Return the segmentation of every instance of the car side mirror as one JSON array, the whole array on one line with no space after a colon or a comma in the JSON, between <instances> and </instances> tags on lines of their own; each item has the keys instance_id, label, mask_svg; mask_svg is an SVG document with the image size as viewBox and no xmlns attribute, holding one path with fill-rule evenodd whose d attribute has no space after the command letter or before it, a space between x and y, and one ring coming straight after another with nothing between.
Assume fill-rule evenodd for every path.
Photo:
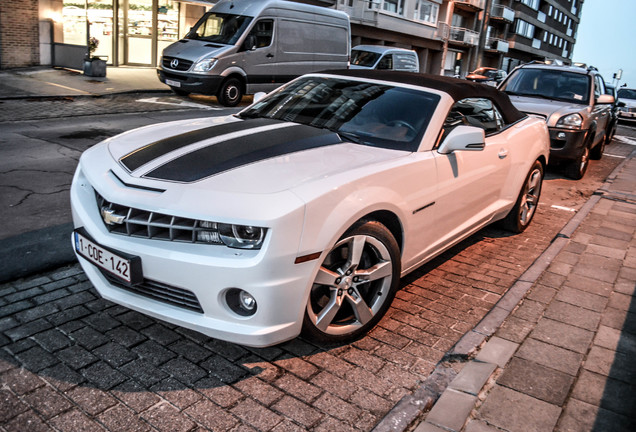
<instances>
[{"instance_id":1,"label":"car side mirror","mask_svg":"<svg viewBox=\"0 0 636 432\"><path fill-rule=\"evenodd\" d=\"M243 45L243 49L247 51L252 51L256 49L257 41L256 36L250 34L250 35L247 36Z\"/></svg>"},{"instance_id":2,"label":"car side mirror","mask_svg":"<svg viewBox=\"0 0 636 432\"><path fill-rule=\"evenodd\" d=\"M254 94L253 99L253 103L256 103L263 99L267 94L264 92L258 92Z\"/></svg>"},{"instance_id":3,"label":"car side mirror","mask_svg":"<svg viewBox=\"0 0 636 432\"><path fill-rule=\"evenodd\" d=\"M620 108L622 108L626 106L626 104L624 102L620 101L621 102L617 102L616 106Z\"/></svg>"},{"instance_id":4,"label":"car side mirror","mask_svg":"<svg viewBox=\"0 0 636 432\"><path fill-rule=\"evenodd\" d=\"M615 100L614 96L606 94L603 94L596 98L596 104L612 104L616 101Z\"/></svg>"},{"instance_id":5,"label":"car side mirror","mask_svg":"<svg viewBox=\"0 0 636 432\"><path fill-rule=\"evenodd\" d=\"M485 147L485 131L481 128L470 126L460 125L453 129L444 140L438 149L439 154L449 154L455 151L482 151Z\"/></svg>"}]
</instances>

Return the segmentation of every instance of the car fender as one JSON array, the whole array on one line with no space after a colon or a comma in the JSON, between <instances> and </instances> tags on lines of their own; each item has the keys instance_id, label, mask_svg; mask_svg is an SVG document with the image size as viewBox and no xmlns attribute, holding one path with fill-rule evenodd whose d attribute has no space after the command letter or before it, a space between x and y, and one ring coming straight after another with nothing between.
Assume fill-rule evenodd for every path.
<instances>
[{"instance_id":1,"label":"car fender","mask_svg":"<svg viewBox=\"0 0 636 432\"><path fill-rule=\"evenodd\" d=\"M321 260L324 259L324 255L330 251L332 247L343 235L349 229L358 221L373 213L380 211L388 212L394 215L399 223L402 233L408 232L408 222L405 209L406 205L402 197L394 191L385 187L376 186L360 189L350 188L350 193L334 195L333 191L319 199L307 204L307 210L299 250L299 256L321 252ZM319 210L319 208L328 209L327 213ZM399 245L402 251L404 245Z\"/></svg>"},{"instance_id":2,"label":"car fender","mask_svg":"<svg viewBox=\"0 0 636 432\"><path fill-rule=\"evenodd\" d=\"M234 74L237 74L243 77L243 78L247 78L247 73L241 68L237 66L233 66L229 67L224 70L219 75L223 77L227 77Z\"/></svg>"}]
</instances>

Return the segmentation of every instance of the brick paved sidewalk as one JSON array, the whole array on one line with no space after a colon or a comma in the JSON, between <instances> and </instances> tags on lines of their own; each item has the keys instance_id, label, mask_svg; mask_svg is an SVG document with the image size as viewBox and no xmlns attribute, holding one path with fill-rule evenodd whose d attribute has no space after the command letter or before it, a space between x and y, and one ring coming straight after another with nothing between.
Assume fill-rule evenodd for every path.
<instances>
[{"instance_id":1,"label":"brick paved sidewalk","mask_svg":"<svg viewBox=\"0 0 636 432\"><path fill-rule=\"evenodd\" d=\"M524 299L473 360L451 384L416 431L423 432L462 431L470 432L627 431L636 431L636 193L636 159L630 158L590 201L590 212Z\"/></svg>"}]
</instances>

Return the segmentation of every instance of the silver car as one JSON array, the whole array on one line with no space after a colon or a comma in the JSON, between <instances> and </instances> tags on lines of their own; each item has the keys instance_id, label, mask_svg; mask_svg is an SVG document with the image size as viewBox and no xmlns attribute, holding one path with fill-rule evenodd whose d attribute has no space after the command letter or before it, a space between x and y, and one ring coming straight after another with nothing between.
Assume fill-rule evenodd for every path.
<instances>
[{"instance_id":1,"label":"silver car","mask_svg":"<svg viewBox=\"0 0 636 432\"><path fill-rule=\"evenodd\" d=\"M564 164L566 176L576 179L582 178L586 172L590 159L601 159L605 146L611 139L611 113L614 97L605 93L605 85L602 77L595 68L556 65L533 62L516 68L498 88L508 94L514 106L521 111L544 118L549 129L551 142L550 161Z\"/></svg>"}]
</instances>

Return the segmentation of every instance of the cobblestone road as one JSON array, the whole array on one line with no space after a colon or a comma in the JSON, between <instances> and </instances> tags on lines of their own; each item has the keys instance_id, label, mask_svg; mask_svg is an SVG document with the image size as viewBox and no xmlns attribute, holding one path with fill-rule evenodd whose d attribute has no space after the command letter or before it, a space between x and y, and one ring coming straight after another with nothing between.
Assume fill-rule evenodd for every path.
<instances>
[{"instance_id":1,"label":"cobblestone road","mask_svg":"<svg viewBox=\"0 0 636 432\"><path fill-rule=\"evenodd\" d=\"M47 430L52 428L65 431L128 430L192 431L200 427L215 430L309 430L324 431L371 430L401 398L414 390L463 334L474 326L544 249L570 215L550 208L540 209L532 226L522 235L512 236L491 227L482 231L403 280L403 286L386 317L368 336L353 344L333 347L315 345L300 339L272 348L253 349L222 342L144 316L100 298L77 266L0 286L0 383L0 425L8 431Z\"/></svg>"}]
</instances>

